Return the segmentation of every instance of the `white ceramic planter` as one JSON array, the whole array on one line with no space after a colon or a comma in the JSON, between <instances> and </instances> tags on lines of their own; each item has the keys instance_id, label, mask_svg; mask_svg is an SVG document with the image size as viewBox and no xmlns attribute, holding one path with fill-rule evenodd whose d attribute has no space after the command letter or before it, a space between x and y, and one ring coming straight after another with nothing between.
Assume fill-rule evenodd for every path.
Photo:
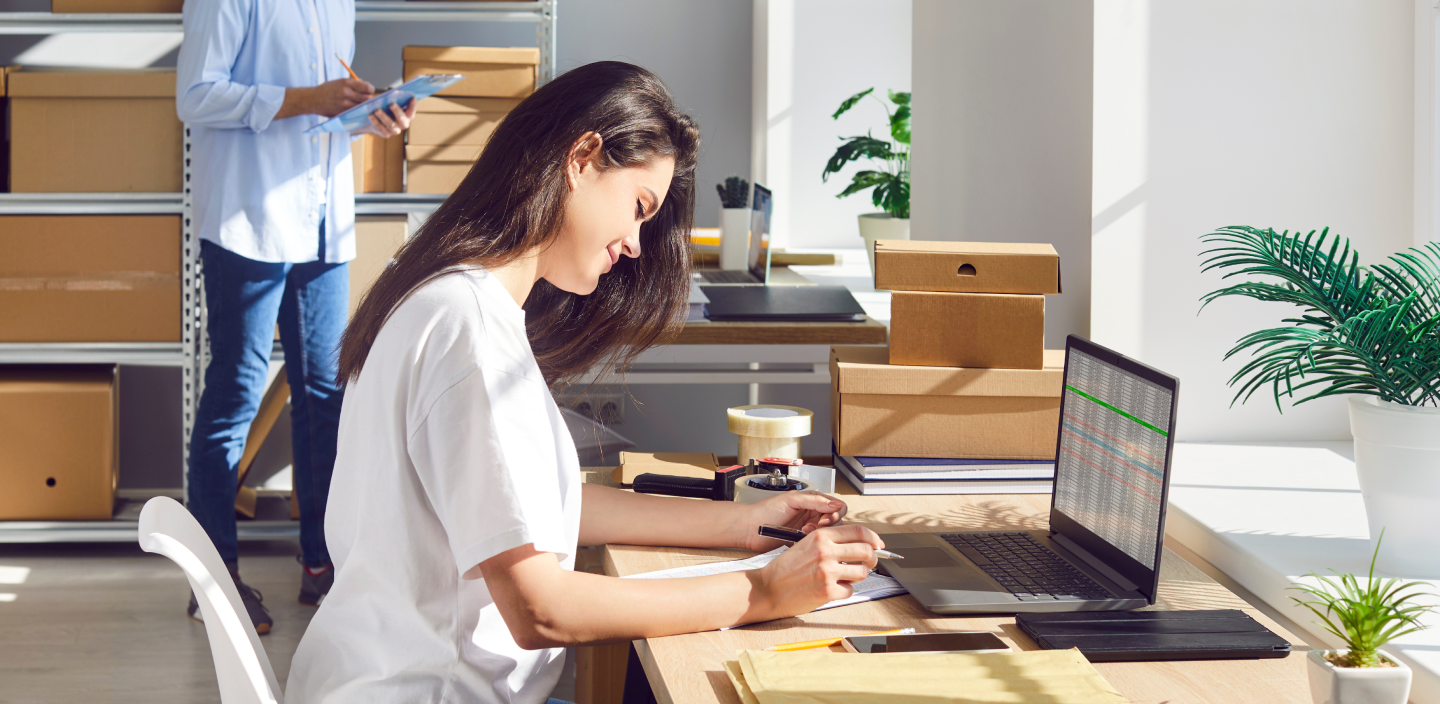
<instances>
[{"instance_id":1,"label":"white ceramic planter","mask_svg":"<svg viewBox=\"0 0 1440 704\"><path fill-rule=\"evenodd\" d=\"M722 208L720 210L720 227L719 268L729 270L741 270L748 268L748 249L751 208Z\"/></svg>"},{"instance_id":2,"label":"white ceramic planter","mask_svg":"<svg viewBox=\"0 0 1440 704\"><path fill-rule=\"evenodd\" d=\"M1350 397L1349 405L1357 471L1368 519L1372 545L1384 528L1384 537L1377 560L1377 570L1396 576L1411 579L1440 579L1440 531L1436 531L1435 516L1440 513L1440 409L1402 405L1358 395Z\"/></svg>"},{"instance_id":3,"label":"white ceramic planter","mask_svg":"<svg viewBox=\"0 0 1440 704\"><path fill-rule=\"evenodd\" d=\"M1307 659L1308 678L1314 704L1406 704L1411 683L1412 673L1408 667L1381 653L1380 657L1395 664L1397 667L1357 668L1338 668L1323 657L1328 654L1347 652L1343 650L1316 650L1308 652Z\"/></svg>"},{"instance_id":4,"label":"white ceramic planter","mask_svg":"<svg viewBox=\"0 0 1440 704\"><path fill-rule=\"evenodd\" d=\"M865 242L871 270L873 275L875 265L874 245L877 240L910 240L910 223L909 219L892 218L888 213L867 213L859 216L859 232Z\"/></svg>"}]
</instances>

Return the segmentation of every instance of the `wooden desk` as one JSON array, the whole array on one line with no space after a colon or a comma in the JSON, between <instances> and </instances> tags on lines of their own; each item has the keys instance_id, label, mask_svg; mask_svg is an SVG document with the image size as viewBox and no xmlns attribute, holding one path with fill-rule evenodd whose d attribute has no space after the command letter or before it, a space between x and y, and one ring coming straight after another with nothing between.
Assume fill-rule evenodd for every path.
<instances>
[{"instance_id":1,"label":"wooden desk","mask_svg":"<svg viewBox=\"0 0 1440 704\"><path fill-rule=\"evenodd\" d=\"M928 612L908 595L720 632L709 632L635 641L635 646L660 704L739 703L720 663L734 659L737 650L762 648L781 643L878 631L910 626L925 631L983 630L993 632L1019 650L1037 648L1006 616L944 617ZM1134 704L1307 704L1311 701L1306 676L1303 642L1168 549L1162 563L1160 596L1154 609L1241 609L1295 645L1295 652L1284 659L1137 663L1098 663L1097 670ZM915 532L957 529L1044 529L1050 501L1049 496L1029 495L859 497L843 480L839 492L849 504L849 520L882 532ZM620 576L740 557L747 553L732 551L642 547L612 545L602 549L605 573ZM587 480L608 483L609 470L600 471Z\"/></svg>"}]
</instances>

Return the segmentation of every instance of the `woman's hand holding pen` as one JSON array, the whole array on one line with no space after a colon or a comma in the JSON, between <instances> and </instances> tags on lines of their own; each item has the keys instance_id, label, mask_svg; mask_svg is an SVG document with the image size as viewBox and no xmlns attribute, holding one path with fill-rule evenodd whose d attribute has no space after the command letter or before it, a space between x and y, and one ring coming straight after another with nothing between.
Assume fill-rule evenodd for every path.
<instances>
[{"instance_id":1,"label":"woman's hand holding pen","mask_svg":"<svg viewBox=\"0 0 1440 704\"><path fill-rule=\"evenodd\" d=\"M373 97L374 87L369 82L350 78L329 81L313 87L286 88L284 100L274 119L281 119L298 115L315 114L330 118Z\"/></svg>"},{"instance_id":2,"label":"woman's hand holding pen","mask_svg":"<svg viewBox=\"0 0 1440 704\"><path fill-rule=\"evenodd\" d=\"M743 510L735 530L738 546L761 552L773 549L783 543L757 535L756 527L760 525L776 525L796 529L808 533L819 528L840 524L848 508L842 500L813 491L780 492L775 496L754 504L736 504Z\"/></svg>"},{"instance_id":3,"label":"woman's hand holding pen","mask_svg":"<svg viewBox=\"0 0 1440 704\"><path fill-rule=\"evenodd\" d=\"M883 548L883 541L870 529L856 525L819 528L762 568L753 572L753 583L769 604L775 618L786 617L809 612L830 601L847 598L853 594L852 583L864 580L876 565L876 550Z\"/></svg>"}]
</instances>

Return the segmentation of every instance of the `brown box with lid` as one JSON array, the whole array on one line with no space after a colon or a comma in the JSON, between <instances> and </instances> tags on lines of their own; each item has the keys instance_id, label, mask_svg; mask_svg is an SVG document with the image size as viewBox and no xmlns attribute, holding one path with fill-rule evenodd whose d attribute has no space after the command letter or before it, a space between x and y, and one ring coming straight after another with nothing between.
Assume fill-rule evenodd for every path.
<instances>
[{"instance_id":1,"label":"brown box with lid","mask_svg":"<svg viewBox=\"0 0 1440 704\"><path fill-rule=\"evenodd\" d=\"M875 244L875 288L880 290L970 293L1033 294L1061 294L1060 262L1058 253L1051 244L917 241L881 240Z\"/></svg>"},{"instance_id":2,"label":"brown box with lid","mask_svg":"<svg viewBox=\"0 0 1440 704\"><path fill-rule=\"evenodd\" d=\"M836 453L843 456L938 457L989 459L1051 459L1055 453L1064 362L1064 350L1045 350L1043 369L1030 370L959 368L891 365L885 347L836 347L831 349L831 421Z\"/></svg>"},{"instance_id":3,"label":"brown box with lid","mask_svg":"<svg viewBox=\"0 0 1440 704\"><path fill-rule=\"evenodd\" d=\"M433 46L405 46L402 51L404 80L408 81L420 75L453 74L463 75L465 79L437 93L441 97L523 98L534 92L539 62L539 49L532 47L512 48Z\"/></svg>"},{"instance_id":4,"label":"brown box with lid","mask_svg":"<svg viewBox=\"0 0 1440 704\"><path fill-rule=\"evenodd\" d=\"M87 72L10 70L7 79L11 122L10 183L12 192L179 192L181 188L182 125L176 114L175 99L176 76L173 70L147 71Z\"/></svg>"},{"instance_id":5,"label":"brown box with lid","mask_svg":"<svg viewBox=\"0 0 1440 704\"><path fill-rule=\"evenodd\" d=\"M112 365L76 365L54 366L0 365L0 520L110 520L113 516L118 460L116 367Z\"/></svg>"}]
</instances>

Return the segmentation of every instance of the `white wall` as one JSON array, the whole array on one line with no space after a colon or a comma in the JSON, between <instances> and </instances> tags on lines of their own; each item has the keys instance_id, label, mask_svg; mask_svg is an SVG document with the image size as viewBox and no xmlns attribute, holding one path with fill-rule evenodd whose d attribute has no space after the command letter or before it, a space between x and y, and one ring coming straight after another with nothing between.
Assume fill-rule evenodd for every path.
<instances>
[{"instance_id":1,"label":"white wall","mask_svg":"<svg viewBox=\"0 0 1440 704\"><path fill-rule=\"evenodd\" d=\"M836 199L855 171L874 167L853 164L823 183L820 174L843 137L872 133L877 137L890 137L884 108L868 98L837 120L830 117L844 99L872 86L882 97L887 90L908 91L911 87L911 0L755 0L757 69L752 129L757 143L753 179L772 189L775 195L772 230L780 247L861 247L856 216L880 210L872 204L869 192ZM705 201L702 209L718 207L718 199Z\"/></svg>"},{"instance_id":2,"label":"white wall","mask_svg":"<svg viewBox=\"0 0 1440 704\"><path fill-rule=\"evenodd\" d=\"M1200 236L1220 226L1239 225L1309 230L1329 226L1360 249L1363 262L1372 262L1413 243L1413 1L1315 2L1311 0L1095 0L1095 82L1092 333L1095 339L1182 378L1178 433L1183 440L1288 440L1349 438L1344 401L1310 402L1281 414L1260 394L1246 406L1229 407L1232 391L1224 384L1242 361L1220 362L1225 352L1242 334L1277 325L1296 308L1241 300L1218 302L1197 317L1199 296L1220 286L1219 276L1199 274Z\"/></svg>"},{"instance_id":3,"label":"white wall","mask_svg":"<svg viewBox=\"0 0 1440 704\"><path fill-rule=\"evenodd\" d=\"M1063 295L1047 297L1046 344L1052 348L1063 347L1065 335L1089 333L1090 261L1089 227L1091 152L1092 9L1089 0L914 0L914 86L915 90L912 239L924 240L1023 242L1051 242L1062 257Z\"/></svg>"}]
</instances>

